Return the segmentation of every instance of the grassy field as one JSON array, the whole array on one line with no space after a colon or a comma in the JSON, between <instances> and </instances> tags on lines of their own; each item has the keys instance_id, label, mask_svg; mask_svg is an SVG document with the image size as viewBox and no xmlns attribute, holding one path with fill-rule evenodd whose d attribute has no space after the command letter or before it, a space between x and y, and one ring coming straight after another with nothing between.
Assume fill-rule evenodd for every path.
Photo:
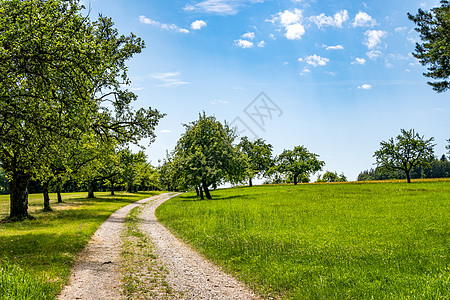
<instances>
[{"instance_id":1,"label":"grassy field","mask_svg":"<svg viewBox=\"0 0 450 300\"><path fill-rule=\"evenodd\" d=\"M97 228L116 210L132 202L158 194L160 192L142 192L134 194L120 193L113 197L106 193L96 193L96 199L86 199L86 193L63 194L64 203L58 204L52 201L53 212L42 212L43 200L42 195L30 195L29 211L36 219L27 221L11 223L0 222L0 299L54 299L63 285L67 283L71 267L78 252L81 251ZM0 195L0 219L7 217L9 213L9 195ZM57 197L51 194L51 200Z\"/></svg>"},{"instance_id":2,"label":"grassy field","mask_svg":"<svg viewBox=\"0 0 450 300\"><path fill-rule=\"evenodd\" d=\"M213 261L242 280L263 295L286 299L449 299L450 291L450 181L427 181L408 184L399 182L330 184L303 184L296 186L260 186L217 190L212 193L214 200L200 201L191 192L170 200L158 208L157 213L159 220Z\"/></svg>"}]
</instances>

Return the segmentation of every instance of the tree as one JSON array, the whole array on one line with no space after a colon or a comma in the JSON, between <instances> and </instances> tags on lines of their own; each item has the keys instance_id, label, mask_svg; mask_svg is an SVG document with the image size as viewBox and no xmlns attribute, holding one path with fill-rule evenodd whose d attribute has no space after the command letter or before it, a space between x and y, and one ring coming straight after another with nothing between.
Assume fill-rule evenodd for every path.
<instances>
[{"instance_id":1,"label":"tree","mask_svg":"<svg viewBox=\"0 0 450 300\"><path fill-rule=\"evenodd\" d=\"M162 115L158 111L150 109L141 109L134 111L130 104L137 96L125 89L130 83L125 62L144 47L143 41L131 34L127 36L119 36L111 19L102 16L94 23L80 13L82 8L76 0L7 0L0 3L0 161L10 181L10 218L15 219L22 219L28 216L28 186L31 178L37 175L41 168L52 160L50 145L57 139L66 140L78 140L86 134L102 140L113 139L122 144L130 142L137 143L139 139L149 137L151 142L154 138L154 129Z\"/></svg>"},{"instance_id":2,"label":"tree","mask_svg":"<svg viewBox=\"0 0 450 300\"><path fill-rule=\"evenodd\" d=\"M2 168L0 168L0 194L4 193L8 193L9 192L9 188L8 181L6 177L6 174Z\"/></svg>"},{"instance_id":3,"label":"tree","mask_svg":"<svg viewBox=\"0 0 450 300\"><path fill-rule=\"evenodd\" d=\"M310 175L314 174L316 172L320 171L325 164L323 161L318 160L319 155L309 152L306 147L302 146L298 146L291 150L284 150L283 153L278 156L276 165L272 170L279 173L291 175L293 178L294 185L297 185L299 177L304 177L308 179Z\"/></svg>"},{"instance_id":4,"label":"tree","mask_svg":"<svg viewBox=\"0 0 450 300\"><path fill-rule=\"evenodd\" d=\"M448 154L449 154L450 157L450 140L449 138L447 141L449 144L449 145L446 146L446 149L449 150Z\"/></svg>"},{"instance_id":5,"label":"tree","mask_svg":"<svg viewBox=\"0 0 450 300\"><path fill-rule=\"evenodd\" d=\"M436 92L444 92L450 88L450 5L448 0L441 0L441 6L432 9L428 13L419 8L417 15L408 14L409 19L413 21L418 26L415 31L418 31L423 42L422 44L416 43L416 52L412 54L421 61L424 66L428 65L429 72L424 74L426 77L441 81L427 83L433 87Z\"/></svg>"},{"instance_id":6,"label":"tree","mask_svg":"<svg viewBox=\"0 0 450 300\"><path fill-rule=\"evenodd\" d=\"M176 172L181 173L189 185L194 186L201 186L207 199L212 199L209 190L210 185L215 187L226 180L238 182L245 176L245 171L247 168L247 162L245 158L233 144L235 137L234 131L226 124L223 125L212 116L206 116L204 112L200 114L198 120L185 125L186 131L181 137L177 143L174 155L174 160Z\"/></svg>"},{"instance_id":7,"label":"tree","mask_svg":"<svg viewBox=\"0 0 450 300\"><path fill-rule=\"evenodd\" d=\"M328 171L318 178L317 182L346 182L347 180L346 176L342 173L339 175L335 172Z\"/></svg>"},{"instance_id":8,"label":"tree","mask_svg":"<svg viewBox=\"0 0 450 300\"><path fill-rule=\"evenodd\" d=\"M264 140L258 139L253 142L249 141L247 137L243 137L237 147L248 157L249 167L249 176L248 180L249 182L249 186L252 186L252 179L255 177L264 176L273 164L272 153L272 148L273 148L271 144L266 144Z\"/></svg>"},{"instance_id":9,"label":"tree","mask_svg":"<svg viewBox=\"0 0 450 300\"><path fill-rule=\"evenodd\" d=\"M398 135L395 140L391 138L387 141L380 142L380 149L375 152L374 156L376 159L376 164L390 170L402 170L405 174L409 184L411 181L410 172L414 166L427 165L434 157L434 149L435 144L433 144L434 138L426 139L414 131L414 129L407 130L401 129L401 134Z\"/></svg>"},{"instance_id":10,"label":"tree","mask_svg":"<svg viewBox=\"0 0 450 300\"><path fill-rule=\"evenodd\" d=\"M142 150L137 153L132 153L130 149L126 148L120 151L120 163L122 167L122 172L121 176L126 185L128 192L135 192L135 185L140 182L139 173L143 165L146 164L146 156Z\"/></svg>"}]
</instances>

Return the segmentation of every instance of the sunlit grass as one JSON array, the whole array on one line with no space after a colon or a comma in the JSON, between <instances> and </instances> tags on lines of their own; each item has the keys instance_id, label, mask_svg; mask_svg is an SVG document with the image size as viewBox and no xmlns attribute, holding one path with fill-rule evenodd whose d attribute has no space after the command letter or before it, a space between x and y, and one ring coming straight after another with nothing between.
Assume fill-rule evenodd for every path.
<instances>
[{"instance_id":1,"label":"sunlit grass","mask_svg":"<svg viewBox=\"0 0 450 300\"><path fill-rule=\"evenodd\" d=\"M43 212L43 199L41 195L30 195L29 211L36 219L13 223L0 223L0 260L8 261L8 265L16 266L21 270L16 274L24 274L25 278L35 278L41 282L43 277L48 284L42 285L48 289L45 293L50 299L56 297L63 285L67 283L71 267L77 254L82 250L98 227L116 210L132 202L155 195L161 192L142 192L134 194L122 193L112 196L106 193L96 193L96 199L86 199L86 193L79 193L63 194L63 203L55 203L55 195L51 195L53 212ZM9 196L2 196L0 198L0 219L9 215ZM19 299L38 299L25 297Z\"/></svg>"},{"instance_id":2,"label":"sunlit grass","mask_svg":"<svg viewBox=\"0 0 450 300\"><path fill-rule=\"evenodd\" d=\"M169 200L157 210L158 219L209 258L240 278L263 295L294 299L447 299L450 294L450 181L437 181L415 182L411 184L400 182L328 184L304 184L296 186L263 186L213 191L213 201L200 201L191 193Z\"/></svg>"}]
</instances>

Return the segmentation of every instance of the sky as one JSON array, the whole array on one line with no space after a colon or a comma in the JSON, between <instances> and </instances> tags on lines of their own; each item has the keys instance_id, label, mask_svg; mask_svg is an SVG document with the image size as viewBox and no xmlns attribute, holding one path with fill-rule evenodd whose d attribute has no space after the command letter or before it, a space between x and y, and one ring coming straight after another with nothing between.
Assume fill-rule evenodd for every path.
<instances>
[{"instance_id":1,"label":"sky","mask_svg":"<svg viewBox=\"0 0 450 300\"><path fill-rule=\"evenodd\" d=\"M153 107L166 115L156 130L157 140L148 147L148 141L142 141L148 158L154 165L174 148L181 134L185 131L183 125L196 120L202 111L234 126L240 134L252 139L261 138L273 145L275 155L302 144L310 151L318 154L326 164L322 173L326 170L345 174L349 180L355 180L361 171L374 167L373 153L378 149L380 141L399 135L401 129L414 129L423 136L435 138L435 152L438 157L447 152L450 123L450 92L439 94L432 90L423 74L427 70L411 54L420 38L414 30L414 23L407 18L407 12L416 13L419 8L426 10L439 5L439 0L377 1L285 0L281 1L259 0L179 0L173 1L139 0L83 0L83 4L90 9L91 19L96 18L99 13L112 18L120 33L127 34L131 32L145 40L146 48L127 63L132 84L128 87L139 96L133 107Z\"/></svg>"}]
</instances>

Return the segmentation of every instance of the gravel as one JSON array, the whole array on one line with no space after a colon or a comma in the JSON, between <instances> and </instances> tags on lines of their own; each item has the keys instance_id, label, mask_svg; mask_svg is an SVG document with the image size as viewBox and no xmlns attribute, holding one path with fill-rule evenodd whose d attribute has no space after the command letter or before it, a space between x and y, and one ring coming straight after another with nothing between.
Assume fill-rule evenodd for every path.
<instances>
[{"instance_id":1,"label":"gravel","mask_svg":"<svg viewBox=\"0 0 450 300\"><path fill-rule=\"evenodd\" d=\"M122 245L121 234L124 227L124 221L128 212L135 207L146 204L140 217L141 221L140 228L151 240L154 245L154 254L167 271L165 280L174 292L170 295L164 295L164 299L170 298L181 299L260 299L250 290L231 276L223 272L220 268L209 262L189 246L175 237L163 226L157 220L154 213L158 206L177 194L167 193L138 201L120 209L113 214L101 225L85 248L77 258L68 284L59 295L58 300L75 299L119 299L123 298L121 278L122 274L121 265L121 257Z\"/></svg>"}]
</instances>

